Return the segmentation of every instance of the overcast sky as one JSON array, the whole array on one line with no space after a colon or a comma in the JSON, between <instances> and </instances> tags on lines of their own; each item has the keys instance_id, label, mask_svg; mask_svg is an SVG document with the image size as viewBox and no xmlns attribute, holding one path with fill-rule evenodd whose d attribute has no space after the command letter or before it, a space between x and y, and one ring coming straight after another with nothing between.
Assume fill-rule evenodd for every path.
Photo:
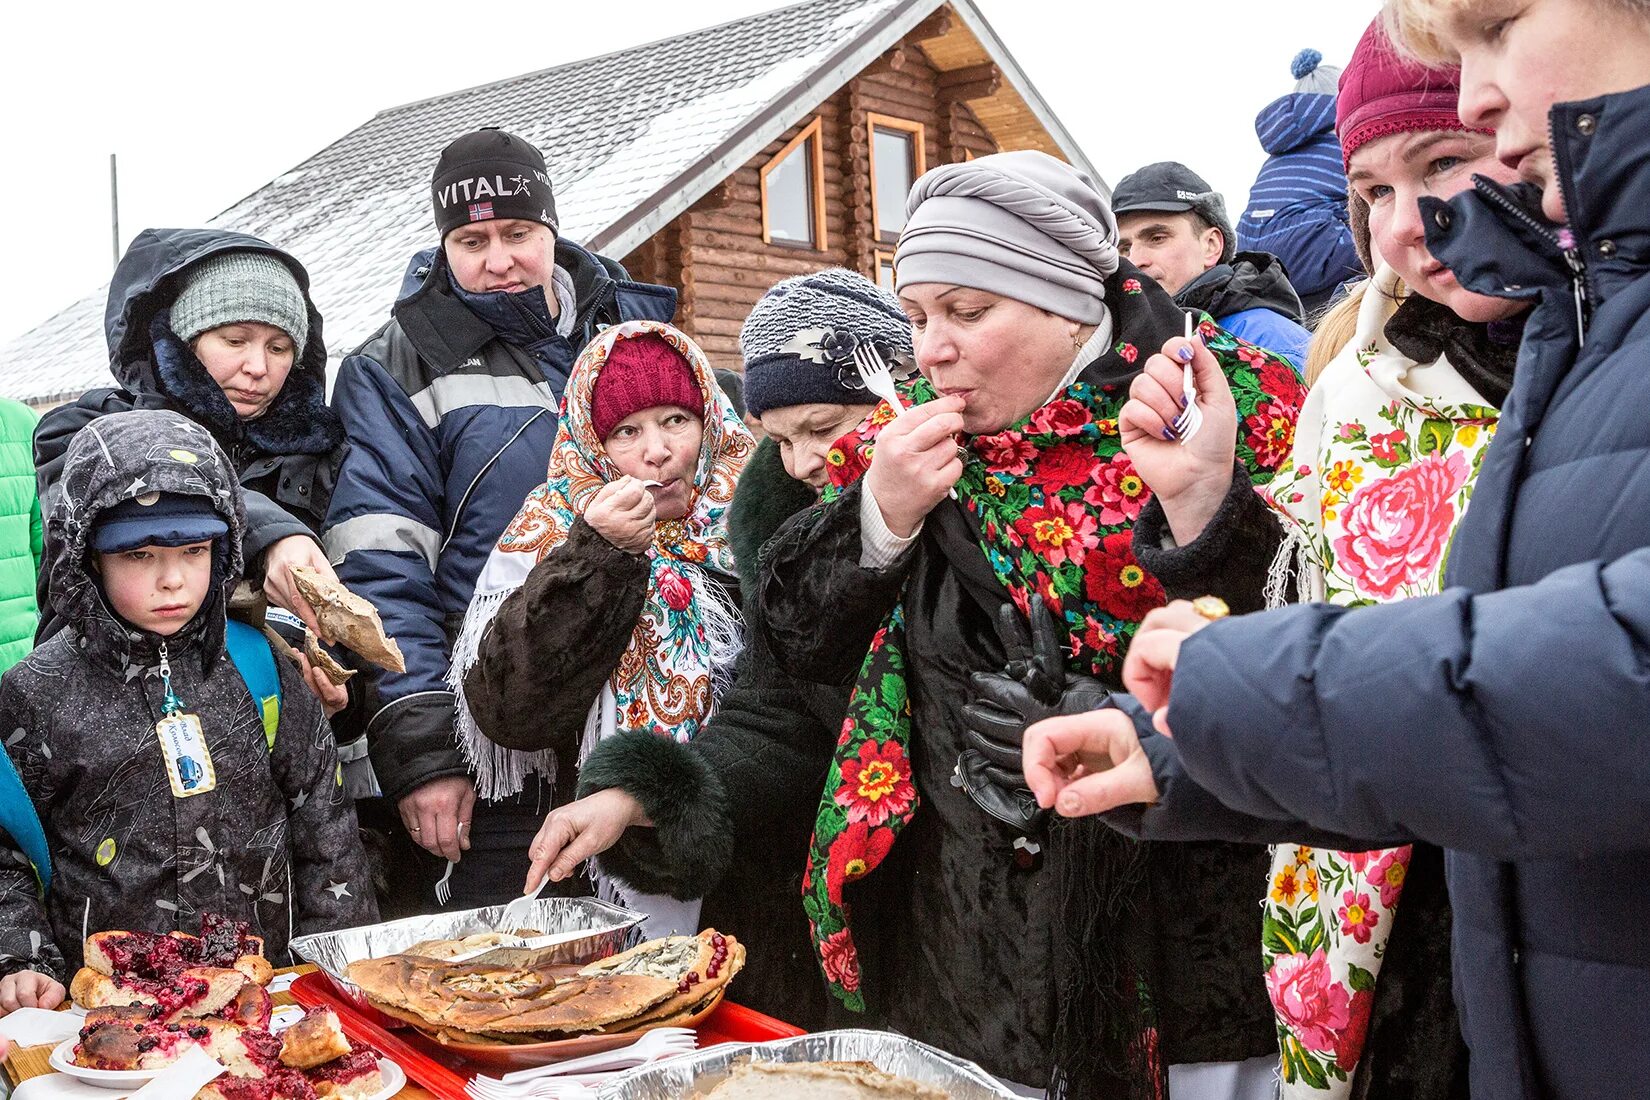
<instances>
[{"instance_id":1,"label":"overcast sky","mask_svg":"<svg viewBox=\"0 0 1650 1100\"><path fill-rule=\"evenodd\" d=\"M0 144L0 209L10 210L0 265L0 343L28 329L106 281L112 268L108 154L118 154L122 246L145 226L200 224L386 107L650 41L783 5L777 0L641 0L492 4L291 0L259 2L60 2L22 4L5 15L5 44L0 47ZM1235 218L1263 157L1252 130L1255 112L1293 85L1288 68L1295 51L1310 45L1341 65L1379 5L1373 0L975 0L1026 73L1110 184L1139 165L1168 158L1188 162L1224 193Z\"/></svg>"}]
</instances>

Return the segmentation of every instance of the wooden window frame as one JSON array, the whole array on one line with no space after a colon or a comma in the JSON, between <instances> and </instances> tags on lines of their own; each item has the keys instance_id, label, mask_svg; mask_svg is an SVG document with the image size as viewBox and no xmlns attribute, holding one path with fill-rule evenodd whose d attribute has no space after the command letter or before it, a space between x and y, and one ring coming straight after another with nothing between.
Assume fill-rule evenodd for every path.
<instances>
[{"instance_id":1,"label":"wooden window frame","mask_svg":"<svg viewBox=\"0 0 1650 1100\"><path fill-rule=\"evenodd\" d=\"M881 230L876 197L876 172L875 135L878 128L893 131L900 131L911 135L915 153L913 183L926 172L926 131L923 123L867 111L866 119L872 217L870 227L872 239L880 243L891 243L898 240L898 235L884 236Z\"/></svg>"},{"instance_id":2,"label":"wooden window frame","mask_svg":"<svg viewBox=\"0 0 1650 1100\"><path fill-rule=\"evenodd\" d=\"M880 279L880 271L885 261L892 270L895 253L892 249L877 248L873 252L873 270L871 274L872 281L881 286ZM890 293L894 293L894 287L885 287Z\"/></svg>"},{"instance_id":3,"label":"wooden window frame","mask_svg":"<svg viewBox=\"0 0 1650 1100\"><path fill-rule=\"evenodd\" d=\"M824 251L828 249L824 185L822 116L815 116L799 133L759 169L759 189L762 237L764 243L772 246L811 251ZM767 180L770 171L782 163L810 138L814 139L807 169L810 174L815 242L809 243L773 239L770 226Z\"/></svg>"}]
</instances>

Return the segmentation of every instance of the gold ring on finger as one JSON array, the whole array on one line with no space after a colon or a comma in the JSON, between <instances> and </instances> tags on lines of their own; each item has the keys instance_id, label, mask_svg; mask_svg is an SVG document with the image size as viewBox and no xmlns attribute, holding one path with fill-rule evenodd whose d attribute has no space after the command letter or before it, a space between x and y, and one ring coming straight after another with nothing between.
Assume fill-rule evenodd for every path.
<instances>
[{"instance_id":1,"label":"gold ring on finger","mask_svg":"<svg viewBox=\"0 0 1650 1100\"><path fill-rule=\"evenodd\" d=\"M1230 609L1226 602L1218 596L1206 595L1196 599L1191 602L1192 609L1200 616L1210 621L1216 621L1230 616Z\"/></svg>"}]
</instances>

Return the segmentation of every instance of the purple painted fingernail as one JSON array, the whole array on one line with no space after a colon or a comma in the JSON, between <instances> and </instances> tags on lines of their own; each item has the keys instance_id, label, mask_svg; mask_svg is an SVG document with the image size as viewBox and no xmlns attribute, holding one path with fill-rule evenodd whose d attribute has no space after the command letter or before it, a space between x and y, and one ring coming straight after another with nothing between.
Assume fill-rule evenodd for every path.
<instances>
[{"instance_id":1,"label":"purple painted fingernail","mask_svg":"<svg viewBox=\"0 0 1650 1100\"><path fill-rule=\"evenodd\" d=\"M1181 394L1179 400L1182 408L1186 408L1188 405L1188 398L1183 394Z\"/></svg>"},{"instance_id":2,"label":"purple painted fingernail","mask_svg":"<svg viewBox=\"0 0 1650 1100\"><path fill-rule=\"evenodd\" d=\"M1192 361L1194 353L1190 345L1183 345L1176 353L1177 358L1183 363L1188 363Z\"/></svg>"},{"instance_id":3,"label":"purple painted fingernail","mask_svg":"<svg viewBox=\"0 0 1650 1100\"><path fill-rule=\"evenodd\" d=\"M1163 438L1167 441L1173 441L1176 439L1176 435L1172 428L1165 428L1162 433Z\"/></svg>"}]
</instances>

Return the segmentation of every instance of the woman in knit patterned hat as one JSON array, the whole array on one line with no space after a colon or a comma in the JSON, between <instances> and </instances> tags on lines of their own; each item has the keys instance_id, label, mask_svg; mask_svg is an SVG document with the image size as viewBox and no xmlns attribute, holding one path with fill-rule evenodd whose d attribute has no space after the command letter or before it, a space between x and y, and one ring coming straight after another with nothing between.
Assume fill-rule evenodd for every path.
<instances>
[{"instance_id":1,"label":"woman in knit patterned hat","mask_svg":"<svg viewBox=\"0 0 1650 1100\"><path fill-rule=\"evenodd\" d=\"M837 449L828 501L783 529L767 550L761 591L764 631L782 668L819 683L856 684L818 813L803 897L825 975L839 1001L904 1033L974 1058L995 1073L1039 1091L1054 1083L1072 1096L1154 1096L1170 1062L1234 1061L1266 1051L1271 1032L1250 919L1171 913L1203 895L1205 874L1255 881L1265 868L1264 850L1180 849L1158 856L1095 827L1048 833L1017 776L1018 740L970 739L965 710L983 689L1035 693L1051 708L1104 691L1141 617L1164 598L1128 552L1129 529L1146 496L1121 447L1115 419L1146 352L1185 330L1186 316L1117 254L1115 220L1084 174L1047 155L1020 151L931 170L914 185L896 258L897 295L912 326L919 378L907 385L909 412L883 409ZM1235 342L1203 317L1202 330L1243 392L1253 419L1238 443L1258 479L1283 458L1300 390L1288 364Z\"/></svg>"},{"instance_id":2,"label":"woman in knit patterned hat","mask_svg":"<svg viewBox=\"0 0 1650 1100\"><path fill-rule=\"evenodd\" d=\"M107 322L112 368L119 388L94 390L44 416L34 439L44 510L49 512L69 442L84 426L100 416L135 408L175 410L211 431L235 466L245 495L248 522L244 540L248 578L261 583L268 600L315 627L312 609L297 595L290 569L301 566L334 576L318 537L343 451L343 427L325 401L326 352L319 313L309 295L307 271L292 255L258 238L219 229L149 229L139 233L122 257L111 284ZM347 704L349 693L312 669L308 681L331 712ZM54 634L64 624L46 611L38 637ZM48 576L44 570L39 580L43 613Z\"/></svg>"},{"instance_id":3,"label":"woman in knit patterned hat","mask_svg":"<svg viewBox=\"0 0 1650 1100\"><path fill-rule=\"evenodd\" d=\"M533 847L529 888L547 867L552 879L566 879L590 855L612 874L644 890L703 900L702 923L735 934L750 950L739 981L738 1001L813 1031L830 1025L833 1015L798 898L821 782L846 714L848 689L798 680L778 666L762 637L756 589L760 549L789 518L817 504L837 440L862 422L876 407L852 363L854 346L866 341L896 365L910 357L910 328L893 296L856 272L830 269L781 281L761 298L744 323L741 338L747 408L767 433L741 476L728 521L745 600L746 640L737 681L704 731L687 745L639 732L624 732L599 744L580 768L578 801L553 812Z\"/></svg>"},{"instance_id":4,"label":"woman in knit patterned hat","mask_svg":"<svg viewBox=\"0 0 1650 1100\"><path fill-rule=\"evenodd\" d=\"M659 321L631 321L605 329L579 356L569 382L546 483L528 497L482 568L469 611L455 644L450 681L459 698L458 738L475 778L478 797L494 800L518 794L532 772L555 784L558 804L573 796L579 763L599 742L625 729L685 743L703 730L732 674L742 641L726 512L755 443L715 380L703 352L681 332ZM597 875L602 892L648 915L645 932L698 931L698 908Z\"/></svg>"}]
</instances>

